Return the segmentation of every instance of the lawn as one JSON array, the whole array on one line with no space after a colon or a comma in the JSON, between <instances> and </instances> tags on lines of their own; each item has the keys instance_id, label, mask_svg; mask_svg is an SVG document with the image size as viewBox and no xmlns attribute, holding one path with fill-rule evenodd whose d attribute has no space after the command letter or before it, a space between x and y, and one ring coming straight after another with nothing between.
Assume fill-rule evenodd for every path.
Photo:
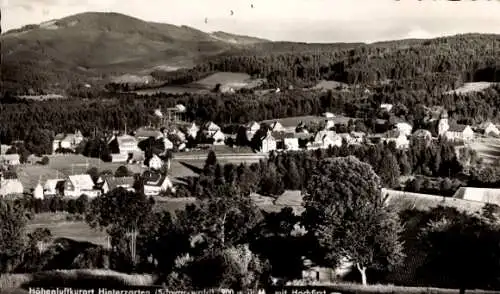
<instances>
[{"instance_id":1,"label":"lawn","mask_svg":"<svg viewBox=\"0 0 500 294\"><path fill-rule=\"evenodd\" d=\"M68 154L70 155L49 155L49 161L48 168L54 169L66 175L86 173L86 171L92 167L96 167L101 171L110 170L114 173L119 166L126 165L128 169L134 173L142 173L143 169L141 165L128 165L124 163L117 163L105 162L99 159L95 158L89 158L82 155Z\"/></svg>"},{"instance_id":2,"label":"lawn","mask_svg":"<svg viewBox=\"0 0 500 294\"><path fill-rule=\"evenodd\" d=\"M469 145L469 147L476 151L481 158L487 163L491 163L500 158L500 139L496 138L479 138Z\"/></svg>"},{"instance_id":3,"label":"lawn","mask_svg":"<svg viewBox=\"0 0 500 294\"><path fill-rule=\"evenodd\" d=\"M257 79L252 79L251 76L245 73L222 72L218 72L211 75L192 84L194 86L200 86L206 89L214 89L217 84L222 84L220 85L231 87L235 89L246 88L253 88L258 86L263 80Z\"/></svg>"}]
</instances>

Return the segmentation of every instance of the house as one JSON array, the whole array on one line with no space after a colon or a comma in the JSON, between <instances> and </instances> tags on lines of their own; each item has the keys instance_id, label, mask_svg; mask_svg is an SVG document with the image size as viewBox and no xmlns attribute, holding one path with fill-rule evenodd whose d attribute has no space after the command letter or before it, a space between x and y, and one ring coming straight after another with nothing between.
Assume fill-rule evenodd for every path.
<instances>
[{"instance_id":1,"label":"house","mask_svg":"<svg viewBox=\"0 0 500 294\"><path fill-rule=\"evenodd\" d=\"M393 106L393 104L383 103L380 106L380 108L388 112L390 112L392 110Z\"/></svg>"},{"instance_id":2,"label":"house","mask_svg":"<svg viewBox=\"0 0 500 294\"><path fill-rule=\"evenodd\" d=\"M413 126L406 122L399 122L395 124L395 129L396 129L406 136L410 136L412 132Z\"/></svg>"},{"instance_id":3,"label":"house","mask_svg":"<svg viewBox=\"0 0 500 294\"><path fill-rule=\"evenodd\" d=\"M0 196L5 197L5 196L9 196L22 195L24 191L24 188L22 183L21 183L19 179L15 178L5 178L1 172L0 174Z\"/></svg>"},{"instance_id":4,"label":"house","mask_svg":"<svg viewBox=\"0 0 500 294\"><path fill-rule=\"evenodd\" d=\"M19 165L20 163L20 155L18 154L7 154L3 155L0 155L0 164L3 164L8 166L12 166Z\"/></svg>"},{"instance_id":5,"label":"house","mask_svg":"<svg viewBox=\"0 0 500 294\"><path fill-rule=\"evenodd\" d=\"M84 194L88 196L89 198L93 198L98 197L101 193L100 189L95 189L95 185L90 175L86 174L82 174L78 175L72 175L68 177L64 184L63 193L64 197L77 198Z\"/></svg>"},{"instance_id":6,"label":"house","mask_svg":"<svg viewBox=\"0 0 500 294\"><path fill-rule=\"evenodd\" d=\"M364 142L366 134L363 132L354 132L354 131L350 133L352 137L354 140L354 144L362 144Z\"/></svg>"},{"instance_id":7,"label":"house","mask_svg":"<svg viewBox=\"0 0 500 294\"><path fill-rule=\"evenodd\" d=\"M213 145L224 145L226 137L225 134L220 130L217 131L209 138L213 139Z\"/></svg>"},{"instance_id":8,"label":"house","mask_svg":"<svg viewBox=\"0 0 500 294\"><path fill-rule=\"evenodd\" d=\"M148 167L152 169L160 170L161 169L163 165L163 161L155 154L153 154L152 158L149 160Z\"/></svg>"},{"instance_id":9,"label":"house","mask_svg":"<svg viewBox=\"0 0 500 294\"><path fill-rule=\"evenodd\" d=\"M39 181L39 183L36 186L33 191L33 197L36 199L43 199L44 197L44 191L42 186Z\"/></svg>"},{"instance_id":10,"label":"house","mask_svg":"<svg viewBox=\"0 0 500 294\"><path fill-rule=\"evenodd\" d=\"M193 122L186 128L186 133L190 138L195 139L197 136L200 129L196 124L197 123Z\"/></svg>"},{"instance_id":11,"label":"house","mask_svg":"<svg viewBox=\"0 0 500 294\"><path fill-rule=\"evenodd\" d=\"M492 136L490 135L498 136L500 135L500 131L493 123L489 122L485 122L478 126L477 131L481 132L486 136Z\"/></svg>"},{"instance_id":12,"label":"house","mask_svg":"<svg viewBox=\"0 0 500 294\"><path fill-rule=\"evenodd\" d=\"M54 153L55 151L59 149L64 149L75 150L78 145L85 139L79 130L76 130L74 134L67 134L61 133L56 135L53 141L52 148Z\"/></svg>"},{"instance_id":13,"label":"house","mask_svg":"<svg viewBox=\"0 0 500 294\"><path fill-rule=\"evenodd\" d=\"M302 279L306 281L313 282L328 283L337 281L342 278L346 276L352 269L354 263L350 261L346 258L342 258L339 266L335 268L326 267L320 266L314 264L308 259L303 260L304 269L302 272Z\"/></svg>"},{"instance_id":14,"label":"house","mask_svg":"<svg viewBox=\"0 0 500 294\"><path fill-rule=\"evenodd\" d=\"M205 123L203 127L203 131L204 135L208 138L210 138L216 133L219 131L221 131L221 128L213 122L209 121L210 122Z\"/></svg>"},{"instance_id":15,"label":"house","mask_svg":"<svg viewBox=\"0 0 500 294\"><path fill-rule=\"evenodd\" d=\"M62 194L64 190L64 186L65 180L63 179L50 179L45 182L43 189L44 194L44 198L45 197L57 196Z\"/></svg>"},{"instance_id":16,"label":"house","mask_svg":"<svg viewBox=\"0 0 500 294\"><path fill-rule=\"evenodd\" d=\"M438 125L438 135L440 136L444 136L447 131L448 131L450 127L448 121L448 115L446 111L442 111L440 115L440 119Z\"/></svg>"},{"instance_id":17,"label":"house","mask_svg":"<svg viewBox=\"0 0 500 294\"><path fill-rule=\"evenodd\" d=\"M170 191L175 192L175 188L174 188L172 183L168 176L158 173L150 171L146 171L143 175L144 181L144 185L143 187L145 196L158 196L161 192Z\"/></svg>"},{"instance_id":18,"label":"house","mask_svg":"<svg viewBox=\"0 0 500 294\"><path fill-rule=\"evenodd\" d=\"M284 132L285 130L285 129L280 122L276 121L271 124L270 129L273 132Z\"/></svg>"},{"instance_id":19,"label":"house","mask_svg":"<svg viewBox=\"0 0 500 294\"><path fill-rule=\"evenodd\" d=\"M155 138L153 139L158 139L162 137L163 137L163 133L158 130L154 128L148 127L142 127L138 129L137 129L134 135L134 136L138 142L145 140L151 137Z\"/></svg>"},{"instance_id":20,"label":"house","mask_svg":"<svg viewBox=\"0 0 500 294\"><path fill-rule=\"evenodd\" d=\"M394 142L396 146L397 149L404 149L409 148L410 141L408 139L406 135L401 132L397 130L393 130L386 132L382 138L382 140L388 143L390 142Z\"/></svg>"},{"instance_id":21,"label":"house","mask_svg":"<svg viewBox=\"0 0 500 294\"><path fill-rule=\"evenodd\" d=\"M430 131L423 129L417 129L412 135L412 139L413 141L422 142L427 146L432 142L432 135Z\"/></svg>"},{"instance_id":22,"label":"house","mask_svg":"<svg viewBox=\"0 0 500 294\"><path fill-rule=\"evenodd\" d=\"M474 133L471 127L467 125L451 125L444 135L444 138L450 141L471 141L474 137Z\"/></svg>"},{"instance_id":23,"label":"house","mask_svg":"<svg viewBox=\"0 0 500 294\"><path fill-rule=\"evenodd\" d=\"M133 192L135 191L134 186L135 181L134 177L122 177L107 176L103 177L101 189L103 194L107 194L110 191L114 190L118 188L123 188L129 191Z\"/></svg>"},{"instance_id":24,"label":"house","mask_svg":"<svg viewBox=\"0 0 500 294\"><path fill-rule=\"evenodd\" d=\"M135 137L128 135L123 135L121 136L114 136L108 143L110 146L111 152L115 154L130 154L136 152L140 150L138 146L138 141Z\"/></svg>"},{"instance_id":25,"label":"house","mask_svg":"<svg viewBox=\"0 0 500 294\"><path fill-rule=\"evenodd\" d=\"M300 150L298 138L294 137L290 137L292 138L284 138L284 146L286 151L296 151Z\"/></svg>"},{"instance_id":26,"label":"house","mask_svg":"<svg viewBox=\"0 0 500 294\"><path fill-rule=\"evenodd\" d=\"M481 188L469 187L460 187L453 196L454 198L467 200L480 202L493 204L500 205L500 189Z\"/></svg>"},{"instance_id":27,"label":"house","mask_svg":"<svg viewBox=\"0 0 500 294\"><path fill-rule=\"evenodd\" d=\"M327 112L323 113L323 116L327 118L333 118L336 116L332 113L330 112Z\"/></svg>"},{"instance_id":28,"label":"house","mask_svg":"<svg viewBox=\"0 0 500 294\"><path fill-rule=\"evenodd\" d=\"M327 148L335 146L340 147L342 146L342 137L341 137L334 131L322 130L317 133L315 137L313 142L309 144L308 145L307 149L309 150L322 149L327 149Z\"/></svg>"},{"instance_id":29,"label":"house","mask_svg":"<svg viewBox=\"0 0 500 294\"><path fill-rule=\"evenodd\" d=\"M268 133L262 139L261 137L260 151L264 153L268 153L276 150L277 148L277 142L275 138L273 137L272 132L268 131Z\"/></svg>"}]
</instances>

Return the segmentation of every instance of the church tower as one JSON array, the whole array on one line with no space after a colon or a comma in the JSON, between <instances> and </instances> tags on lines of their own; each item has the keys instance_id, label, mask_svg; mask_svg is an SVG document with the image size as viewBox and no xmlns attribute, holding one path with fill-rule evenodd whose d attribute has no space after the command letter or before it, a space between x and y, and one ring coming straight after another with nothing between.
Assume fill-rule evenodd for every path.
<instances>
[{"instance_id":1,"label":"church tower","mask_svg":"<svg viewBox=\"0 0 500 294\"><path fill-rule=\"evenodd\" d=\"M438 126L438 135L441 136L445 134L448 130L449 128L448 119L448 115L445 109L441 114Z\"/></svg>"}]
</instances>

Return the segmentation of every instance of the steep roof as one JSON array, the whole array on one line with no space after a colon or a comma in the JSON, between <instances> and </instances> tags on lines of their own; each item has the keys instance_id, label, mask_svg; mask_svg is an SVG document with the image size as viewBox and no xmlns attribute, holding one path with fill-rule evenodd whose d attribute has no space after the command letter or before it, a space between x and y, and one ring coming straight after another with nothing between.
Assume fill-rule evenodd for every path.
<instances>
[{"instance_id":1,"label":"steep roof","mask_svg":"<svg viewBox=\"0 0 500 294\"><path fill-rule=\"evenodd\" d=\"M95 185L91 177L87 174L81 174L79 175L73 175L69 176L69 180L72 182L75 187L76 188L81 189L85 189L89 190L93 189L94 185Z\"/></svg>"},{"instance_id":2,"label":"steep roof","mask_svg":"<svg viewBox=\"0 0 500 294\"><path fill-rule=\"evenodd\" d=\"M22 183L17 179L5 179L1 181L0 190L0 195L1 195L22 194L24 189Z\"/></svg>"},{"instance_id":3,"label":"steep roof","mask_svg":"<svg viewBox=\"0 0 500 294\"><path fill-rule=\"evenodd\" d=\"M164 135L159 130L152 128L148 128L142 127L144 128L138 128L140 129L136 130L135 135L136 138L147 138L151 137L158 138Z\"/></svg>"},{"instance_id":4,"label":"steep roof","mask_svg":"<svg viewBox=\"0 0 500 294\"><path fill-rule=\"evenodd\" d=\"M59 182L64 182L64 180L62 179L50 179L46 181L44 185L44 189L49 190L54 190L56 189Z\"/></svg>"},{"instance_id":5,"label":"steep roof","mask_svg":"<svg viewBox=\"0 0 500 294\"><path fill-rule=\"evenodd\" d=\"M110 190L113 190L120 186L133 186L135 182L135 181L134 177L119 177L109 176L105 176L103 180L107 183Z\"/></svg>"},{"instance_id":6,"label":"steep roof","mask_svg":"<svg viewBox=\"0 0 500 294\"><path fill-rule=\"evenodd\" d=\"M126 144L131 144L129 143L137 144L137 141L135 137L128 135L124 135L116 137L117 141L119 145Z\"/></svg>"}]
</instances>

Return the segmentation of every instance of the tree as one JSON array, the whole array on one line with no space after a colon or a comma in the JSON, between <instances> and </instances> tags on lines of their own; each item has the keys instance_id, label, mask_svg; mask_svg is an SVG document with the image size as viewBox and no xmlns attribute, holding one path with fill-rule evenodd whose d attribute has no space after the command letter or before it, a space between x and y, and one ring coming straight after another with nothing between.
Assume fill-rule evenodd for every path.
<instances>
[{"instance_id":1,"label":"tree","mask_svg":"<svg viewBox=\"0 0 500 294\"><path fill-rule=\"evenodd\" d=\"M393 188L399 186L400 168L396 158L388 149L384 154L380 168L380 175L382 182L386 187Z\"/></svg>"},{"instance_id":2,"label":"tree","mask_svg":"<svg viewBox=\"0 0 500 294\"><path fill-rule=\"evenodd\" d=\"M362 162L352 156L347 157L329 158L321 161L316 169L312 170L312 175L306 186L304 200L306 211L304 217L304 224L306 228L317 240L320 247L324 252L324 259L334 266L339 265L341 261L346 259L354 263L361 275L363 284L367 285L366 269L370 267L379 268L390 268L402 262L404 258L402 242L398 241L402 228L397 215L390 208L385 206L381 196L380 179L374 172L370 165Z\"/></svg>"},{"instance_id":3,"label":"tree","mask_svg":"<svg viewBox=\"0 0 500 294\"><path fill-rule=\"evenodd\" d=\"M122 188L118 188L101 197L94 199L91 203L89 212L86 216L86 220L89 225L94 228L99 227L106 230L112 239L112 242L116 247L122 238L129 238L129 246L132 265L135 266L136 262L136 240L142 229L147 223L152 214L154 202L151 198L148 199L144 194L140 193L131 192Z\"/></svg>"},{"instance_id":4,"label":"tree","mask_svg":"<svg viewBox=\"0 0 500 294\"><path fill-rule=\"evenodd\" d=\"M19 255L23 252L25 244L25 238L24 240L27 217L25 209L20 205L0 199L0 262L0 272L9 272Z\"/></svg>"},{"instance_id":5,"label":"tree","mask_svg":"<svg viewBox=\"0 0 500 294\"><path fill-rule=\"evenodd\" d=\"M211 149L207 156L203 170L205 175L214 175L215 171L215 167L218 161L217 160L216 153L212 150Z\"/></svg>"},{"instance_id":6,"label":"tree","mask_svg":"<svg viewBox=\"0 0 500 294\"><path fill-rule=\"evenodd\" d=\"M49 158L46 156L44 156L41 161L41 164L44 165L48 165L49 163Z\"/></svg>"},{"instance_id":7,"label":"tree","mask_svg":"<svg viewBox=\"0 0 500 294\"><path fill-rule=\"evenodd\" d=\"M130 172L126 166L119 166L115 172L115 177L126 177L130 176Z\"/></svg>"}]
</instances>

